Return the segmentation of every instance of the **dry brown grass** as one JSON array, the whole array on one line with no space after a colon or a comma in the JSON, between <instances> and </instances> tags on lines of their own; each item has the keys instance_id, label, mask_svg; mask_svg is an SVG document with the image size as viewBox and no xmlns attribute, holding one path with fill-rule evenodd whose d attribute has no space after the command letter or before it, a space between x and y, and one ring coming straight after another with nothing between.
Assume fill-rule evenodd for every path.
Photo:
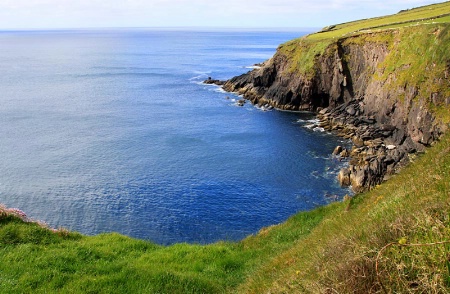
<instances>
[{"instance_id":1,"label":"dry brown grass","mask_svg":"<svg viewBox=\"0 0 450 294\"><path fill-rule=\"evenodd\" d=\"M450 135L447 135L439 144L428 151L400 174L372 191L335 205L308 237L270 261L249 279L238 291L247 293L449 293L450 273L449 263L450 246L444 242L450 241Z\"/></svg>"}]
</instances>

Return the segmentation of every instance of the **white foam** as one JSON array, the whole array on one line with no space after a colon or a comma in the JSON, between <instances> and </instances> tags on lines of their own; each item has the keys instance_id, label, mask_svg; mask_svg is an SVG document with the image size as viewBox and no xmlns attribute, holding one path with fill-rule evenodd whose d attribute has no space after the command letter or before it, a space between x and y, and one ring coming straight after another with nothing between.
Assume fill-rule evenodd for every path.
<instances>
[{"instance_id":1,"label":"white foam","mask_svg":"<svg viewBox=\"0 0 450 294\"><path fill-rule=\"evenodd\" d=\"M253 65L251 66L245 66L246 69L260 69L261 67L262 66Z\"/></svg>"},{"instance_id":2,"label":"white foam","mask_svg":"<svg viewBox=\"0 0 450 294\"><path fill-rule=\"evenodd\" d=\"M215 92L222 93L229 93L222 88L222 87L216 85L216 87L214 89Z\"/></svg>"},{"instance_id":3,"label":"white foam","mask_svg":"<svg viewBox=\"0 0 450 294\"><path fill-rule=\"evenodd\" d=\"M314 119L307 120L307 122L311 123L316 125L319 124L320 121L318 121L320 120L316 118Z\"/></svg>"},{"instance_id":4,"label":"white foam","mask_svg":"<svg viewBox=\"0 0 450 294\"><path fill-rule=\"evenodd\" d=\"M325 132L325 129L321 127L316 127L312 129L314 130L312 131L319 132Z\"/></svg>"},{"instance_id":5,"label":"white foam","mask_svg":"<svg viewBox=\"0 0 450 294\"><path fill-rule=\"evenodd\" d=\"M255 108L262 111L269 111L273 110L273 107L271 105L267 104L265 105L261 105L263 106L257 105L255 105Z\"/></svg>"},{"instance_id":6,"label":"white foam","mask_svg":"<svg viewBox=\"0 0 450 294\"><path fill-rule=\"evenodd\" d=\"M202 72L194 71L194 74L198 74L195 76L188 79L191 81L195 81L200 79L205 80L207 77L208 79L208 72Z\"/></svg>"}]
</instances>

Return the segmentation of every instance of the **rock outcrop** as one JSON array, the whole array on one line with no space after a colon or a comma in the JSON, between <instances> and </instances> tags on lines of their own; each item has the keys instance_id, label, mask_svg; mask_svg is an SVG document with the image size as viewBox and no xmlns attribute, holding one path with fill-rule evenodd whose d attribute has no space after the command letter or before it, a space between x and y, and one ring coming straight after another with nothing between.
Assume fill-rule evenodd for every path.
<instances>
[{"instance_id":1,"label":"rock outcrop","mask_svg":"<svg viewBox=\"0 0 450 294\"><path fill-rule=\"evenodd\" d=\"M227 82L225 81L214 79L210 78L212 77L207 77L209 78L202 82L210 85L216 85L221 86L225 84Z\"/></svg>"},{"instance_id":2,"label":"rock outcrop","mask_svg":"<svg viewBox=\"0 0 450 294\"><path fill-rule=\"evenodd\" d=\"M316 111L323 128L334 131L353 142L353 149L346 152L349 156L349 166L340 172L338 177L341 185L350 185L357 192L369 189L380 183L407 163L411 154L423 150L439 138L448 127L433 111L438 108L449 108L450 98L446 96L449 88L450 54L436 65L436 59L419 56L430 52L420 52L422 46L418 44L417 59L407 57L401 62L397 61L403 43L415 33L411 29L381 31L376 33L364 33L338 38L325 44L325 49L315 53L309 71L301 63L303 55L311 55L311 48L305 38L293 41L279 47L276 54L259 68L227 81L223 87L227 91L239 93L255 104L270 105L278 109ZM437 45L431 48L427 47L422 50L439 50L439 44L450 39L449 29L426 27L423 33Z\"/></svg>"}]
</instances>

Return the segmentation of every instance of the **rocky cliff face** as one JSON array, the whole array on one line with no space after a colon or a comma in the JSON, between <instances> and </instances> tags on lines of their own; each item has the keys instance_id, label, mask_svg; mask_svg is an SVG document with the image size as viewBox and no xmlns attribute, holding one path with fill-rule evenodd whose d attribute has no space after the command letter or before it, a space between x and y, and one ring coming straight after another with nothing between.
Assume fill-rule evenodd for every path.
<instances>
[{"instance_id":1,"label":"rocky cliff face","mask_svg":"<svg viewBox=\"0 0 450 294\"><path fill-rule=\"evenodd\" d=\"M398 58L404 39L412 35L410 31L391 30L382 32L361 34L343 38L328 43L323 51L315 54L312 71L302 72L300 62L295 60L295 51L303 46L301 40L295 45L281 45L274 56L259 68L230 80L223 86L225 90L242 94L247 99L262 105L268 104L279 109L292 110L304 110L317 112L322 126L352 140L353 148L341 154L350 157L349 167L341 171L338 177L342 185L351 185L355 191L363 191L380 183L409 161L409 155L418 151L422 151L440 137L447 128L447 124L435 114L437 108L449 110L450 98L446 96L449 88L450 54L438 60L427 52L416 51L417 58L405 58L404 62L399 62ZM423 50L438 50L441 41L449 38L449 29L427 27L425 36L436 44L434 49L424 45ZM420 79L413 75L421 75Z\"/></svg>"}]
</instances>

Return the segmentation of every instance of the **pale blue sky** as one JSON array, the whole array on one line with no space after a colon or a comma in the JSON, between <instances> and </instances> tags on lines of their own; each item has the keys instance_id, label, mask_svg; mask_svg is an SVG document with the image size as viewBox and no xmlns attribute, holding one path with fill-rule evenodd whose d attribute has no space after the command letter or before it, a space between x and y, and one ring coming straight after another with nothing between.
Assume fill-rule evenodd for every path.
<instances>
[{"instance_id":1,"label":"pale blue sky","mask_svg":"<svg viewBox=\"0 0 450 294\"><path fill-rule=\"evenodd\" d=\"M78 28L115 27L204 27L208 28L223 27L254 28L307 27L321 27L353 20L396 13L400 10L435 3L439 3L444 1L419 0L266 0L140 0L0 0L0 29Z\"/></svg>"}]
</instances>

